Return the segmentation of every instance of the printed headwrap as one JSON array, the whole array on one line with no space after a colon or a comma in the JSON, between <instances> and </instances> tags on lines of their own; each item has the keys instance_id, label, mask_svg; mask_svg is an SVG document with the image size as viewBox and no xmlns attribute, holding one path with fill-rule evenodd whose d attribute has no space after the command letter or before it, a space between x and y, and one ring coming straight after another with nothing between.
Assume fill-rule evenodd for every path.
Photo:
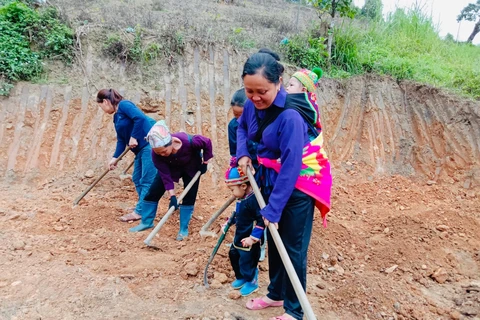
<instances>
[{"instance_id":1,"label":"printed headwrap","mask_svg":"<svg viewBox=\"0 0 480 320\"><path fill-rule=\"evenodd\" d=\"M172 142L172 138L169 130L164 120L158 120L153 126L148 133L145 139L146 139L152 148L156 148L169 146Z\"/></svg>"},{"instance_id":2,"label":"printed headwrap","mask_svg":"<svg viewBox=\"0 0 480 320\"><path fill-rule=\"evenodd\" d=\"M292 76L293 77L300 81L305 88L306 88L308 92L314 92L319 80L322 76L324 71L320 68L317 67L312 69L312 71L311 71L307 69L302 69L294 73Z\"/></svg>"},{"instance_id":3,"label":"printed headwrap","mask_svg":"<svg viewBox=\"0 0 480 320\"><path fill-rule=\"evenodd\" d=\"M227 185L228 186L239 185L247 182L248 180L248 176L244 174L244 173L240 168L236 167L232 167L228 169L227 170L225 176L225 181Z\"/></svg>"}]
</instances>

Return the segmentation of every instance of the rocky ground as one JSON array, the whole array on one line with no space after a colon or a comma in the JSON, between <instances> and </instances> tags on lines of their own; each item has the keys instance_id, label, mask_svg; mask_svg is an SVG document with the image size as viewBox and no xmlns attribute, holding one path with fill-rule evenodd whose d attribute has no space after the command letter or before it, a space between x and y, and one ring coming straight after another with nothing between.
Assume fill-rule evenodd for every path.
<instances>
[{"instance_id":1,"label":"rocky ground","mask_svg":"<svg viewBox=\"0 0 480 320\"><path fill-rule=\"evenodd\" d=\"M227 257L228 247L222 246L209 269L210 289L203 287L203 268L217 240L199 236L199 229L230 195L222 186L214 188L208 178L204 178L189 238L177 243L175 236L178 229L178 215L174 214L153 240L156 249L146 247L143 242L148 233L130 234L126 230L133 225L118 222L118 217L134 204L135 192L130 179L121 180L116 173L111 173L73 209L72 201L94 178L86 178L80 183L73 178L49 179L35 184L2 184L0 205L0 267L0 319L263 319L280 314L283 310L248 311L244 306L248 298L241 298L228 287L234 277ZM334 189L333 208L326 230L321 225L321 219L316 219L309 255L308 298L319 319L480 319L480 192L453 185L417 182L399 176L371 181L357 182L354 171L350 177L337 177ZM253 296L264 294L268 283L268 264L266 260L260 264L260 291ZM160 218L168 204L166 199L161 199ZM219 231L218 223L211 230ZM232 230L226 241L231 240Z\"/></svg>"}]
</instances>

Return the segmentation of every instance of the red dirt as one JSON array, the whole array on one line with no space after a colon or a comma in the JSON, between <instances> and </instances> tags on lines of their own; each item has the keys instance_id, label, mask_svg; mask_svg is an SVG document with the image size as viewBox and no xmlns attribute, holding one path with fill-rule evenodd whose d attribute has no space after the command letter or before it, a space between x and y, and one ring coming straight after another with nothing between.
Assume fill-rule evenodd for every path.
<instances>
[{"instance_id":1,"label":"red dirt","mask_svg":"<svg viewBox=\"0 0 480 320\"><path fill-rule=\"evenodd\" d=\"M424 87L366 78L353 80L345 85L327 81L322 91L324 127L334 170L333 208L326 230L316 218L309 256L308 297L319 319L480 319L480 193L478 179L478 104L453 98ZM81 98L71 98L69 113L62 113L63 100L54 94L53 109L47 113L46 90L32 86L24 97L15 96L1 102L0 154L6 161L0 165L5 177L0 184L1 195L0 206L0 319L263 319L280 314L282 310L249 311L244 306L248 298L229 299L229 283L233 278L226 247L222 246L210 268L209 279L223 273L229 281L208 289L203 288L203 269L217 239L202 239L197 231L230 195L221 182L222 172L227 162L223 114L218 117L218 144L216 162L210 172L203 177L190 235L185 242L177 242L178 217L175 213L153 241L158 250L148 248L142 243L148 233L130 234L126 230L133 225L117 221L119 216L136 202L136 193L130 180L119 180L119 174L129 161L122 161L120 168L106 176L74 209L71 203L95 178L84 178L89 168L99 175L111 152L113 137L111 118L103 118L94 105L88 105L82 115ZM268 264L265 260L261 265L259 295L265 293L268 282ZM162 198L159 213L160 218L167 206L167 200ZM172 117L180 110L180 105L174 103ZM39 100L39 104L25 100L25 96ZM455 111L443 106L455 104ZM178 119L172 118L174 125L178 130Z\"/></svg>"}]
</instances>

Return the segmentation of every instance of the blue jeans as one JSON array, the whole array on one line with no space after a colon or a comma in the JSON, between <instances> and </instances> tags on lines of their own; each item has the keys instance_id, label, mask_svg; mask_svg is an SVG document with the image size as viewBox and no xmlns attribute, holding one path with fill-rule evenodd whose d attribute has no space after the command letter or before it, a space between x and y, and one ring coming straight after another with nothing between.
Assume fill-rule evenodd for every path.
<instances>
[{"instance_id":1,"label":"blue jeans","mask_svg":"<svg viewBox=\"0 0 480 320\"><path fill-rule=\"evenodd\" d=\"M135 210L137 214L141 215L141 207L140 203L144 198L148 191L154 179L157 174L157 170L154 165L152 159L151 153L151 149L150 145L146 145L135 157L134 162L134 170L132 176L132 180L135 186L139 199L136 205Z\"/></svg>"}]
</instances>

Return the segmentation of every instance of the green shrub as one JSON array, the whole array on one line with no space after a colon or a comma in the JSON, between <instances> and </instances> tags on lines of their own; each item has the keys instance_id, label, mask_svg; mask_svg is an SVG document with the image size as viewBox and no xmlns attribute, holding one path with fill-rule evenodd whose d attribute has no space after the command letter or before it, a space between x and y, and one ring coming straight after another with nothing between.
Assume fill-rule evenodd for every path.
<instances>
[{"instance_id":1,"label":"green shrub","mask_svg":"<svg viewBox=\"0 0 480 320\"><path fill-rule=\"evenodd\" d=\"M12 88L14 87L14 85L1 79L0 80L0 96L7 96Z\"/></svg>"},{"instance_id":2,"label":"green shrub","mask_svg":"<svg viewBox=\"0 0 480 320\"><path fill-rule=\"evenodd\" d=\"M154 40L146 44L143 43L142 36L143 29L138 26L135 29L131 28L127 28L127 34L112 33L108 37L102 48L103 54L107 57L131 63L148 66L153 61L164 59L169 63L174 63L177 56L183 55L185 48L185 42L183 33L177 30L167 30L165 33L156 35Z\"/></svg>"},{"instance_id":3,"label":"green shrub","mask_svg":"<svg viewBox=\"0 0 480 320\"><path fill-rule=\"evenodd\" d=\"M396 79L400 80L407 79L412 79L414 72L414 66L412 66L411 61L407 59L399 57L388 57L381 62L377 67L373 70L381 74L391 75Z\"/></svg>"},{"instance_id":4,"label":"green shrub","mask_svg":"<svg viewBox=\"0 0 480 320\"><path fill-rule=\"evenodd\" d=\"M110 34L107 38L107 39L103 46L102 50L104 55L110 58L114 59L118 59L122 61L126 60L127 47L121 39L119 35L117 34Z\"/></svg>"},{"instance_id":5,"label":"green shrub","mask_svg":"<svg viewBox=\"0 0 480 320\"><path fill-rule=\"evenodd\" d=\"M315 67L324 67L326 62L327 54L325 42L325 38L319 37L315 37L307 33L307 36L297 35L282 43L281 48L287 59L287 60L301 68L307 68L311 69Z\"/></svg>"},{"instance_id":6,"label":"green shrub","mask_svg":"<svg viewBox=\"0 0 480 320\"><path fill-rule=\"evenodd\" d=\"M457 74L454 76L453 85L460 87L462 91L474 97L475 99L480 100L480 72L470 71L465 74Z\"/></svg>"},{"instance_id":7,"label":"green shrub","mask_svg":"<svg viewBox=\"0 0 480 320\"><path fill-rule=\"evenodd\" d=\"M141 29L142 28L138 27L135 30L135 34L132 45L131 46L128 51L128 55L131 60L135 61L139 61L143 58L143 54L141 36Z\"/></svg>"},{"instance_id":8,"label":"green shrub","mask_svg":"<svg viewBox=\"0 0 480 320\"><path fill-rule=\"evenodd\" d=\"M254 48L256 44L254 40L250 38L250 37L246 32L244 28L238 27L236 28L232 28L232 32L231 33L228 37L228 42L235 47L241 48L244 49L249 49Z\"/></svg>"},{"instance_id":9,"label":"green shrub","mask_svg":"<svg viewBox=\"0 0 480 320\"><path fill-rule=\"evenodd\" d=\"M13 81L28 80L38 75L42 70L41 59L39 53L32 51L28 38L18 31L11 27L8 21L4 21L0 20L0 74L8 79Z\"/></svg>"},{"instance_id":10,"label":"green shrub","mask_svg":"<svg viewBox=\"0 0 480 320\"><path fill-rule=\"evenodd\" d=\"M143 58L145 62L148 62L152 60L156 60L160 58L161 56L161 46L157 43L153 42L146 46L146 47L143 52Z\"/></svg>"},{"instance_id":11,"label":"green shrub","mask_svg":"<svg viewBox=\"0 0 480 320\"><path fill-rule=\"evenodd\" d=\"M73 44L73 31L67 26L61 22L55 8L51 7L44 8L40 10L36 10L27 5L29 2L24 3L20 1L4 1L3 6L0 7L0 76L5 78L9 81L28 80L38 76L43 70L42 63L43 58L61 59L68 62L72 60ZM11 86L3 86L1 92L2 96L8 94L7 89Z\"/></svg>"},{"instance_id":12,"label":"green shrub","mask_svg":"<svg viewBox=\"0 0 480 320\"><path fill-rule=\"evenodd\" d=\"M358 35L353 31L353 27L349 29L339 29L334 32L335 38L334 43L332 47L332 56L331 60L333 65L334 65L339 69L343 70L351 74L357 74L362 72L362 67L359 58L359 53L358 44L359 40Z\"/></svg>"}]
</instances>

